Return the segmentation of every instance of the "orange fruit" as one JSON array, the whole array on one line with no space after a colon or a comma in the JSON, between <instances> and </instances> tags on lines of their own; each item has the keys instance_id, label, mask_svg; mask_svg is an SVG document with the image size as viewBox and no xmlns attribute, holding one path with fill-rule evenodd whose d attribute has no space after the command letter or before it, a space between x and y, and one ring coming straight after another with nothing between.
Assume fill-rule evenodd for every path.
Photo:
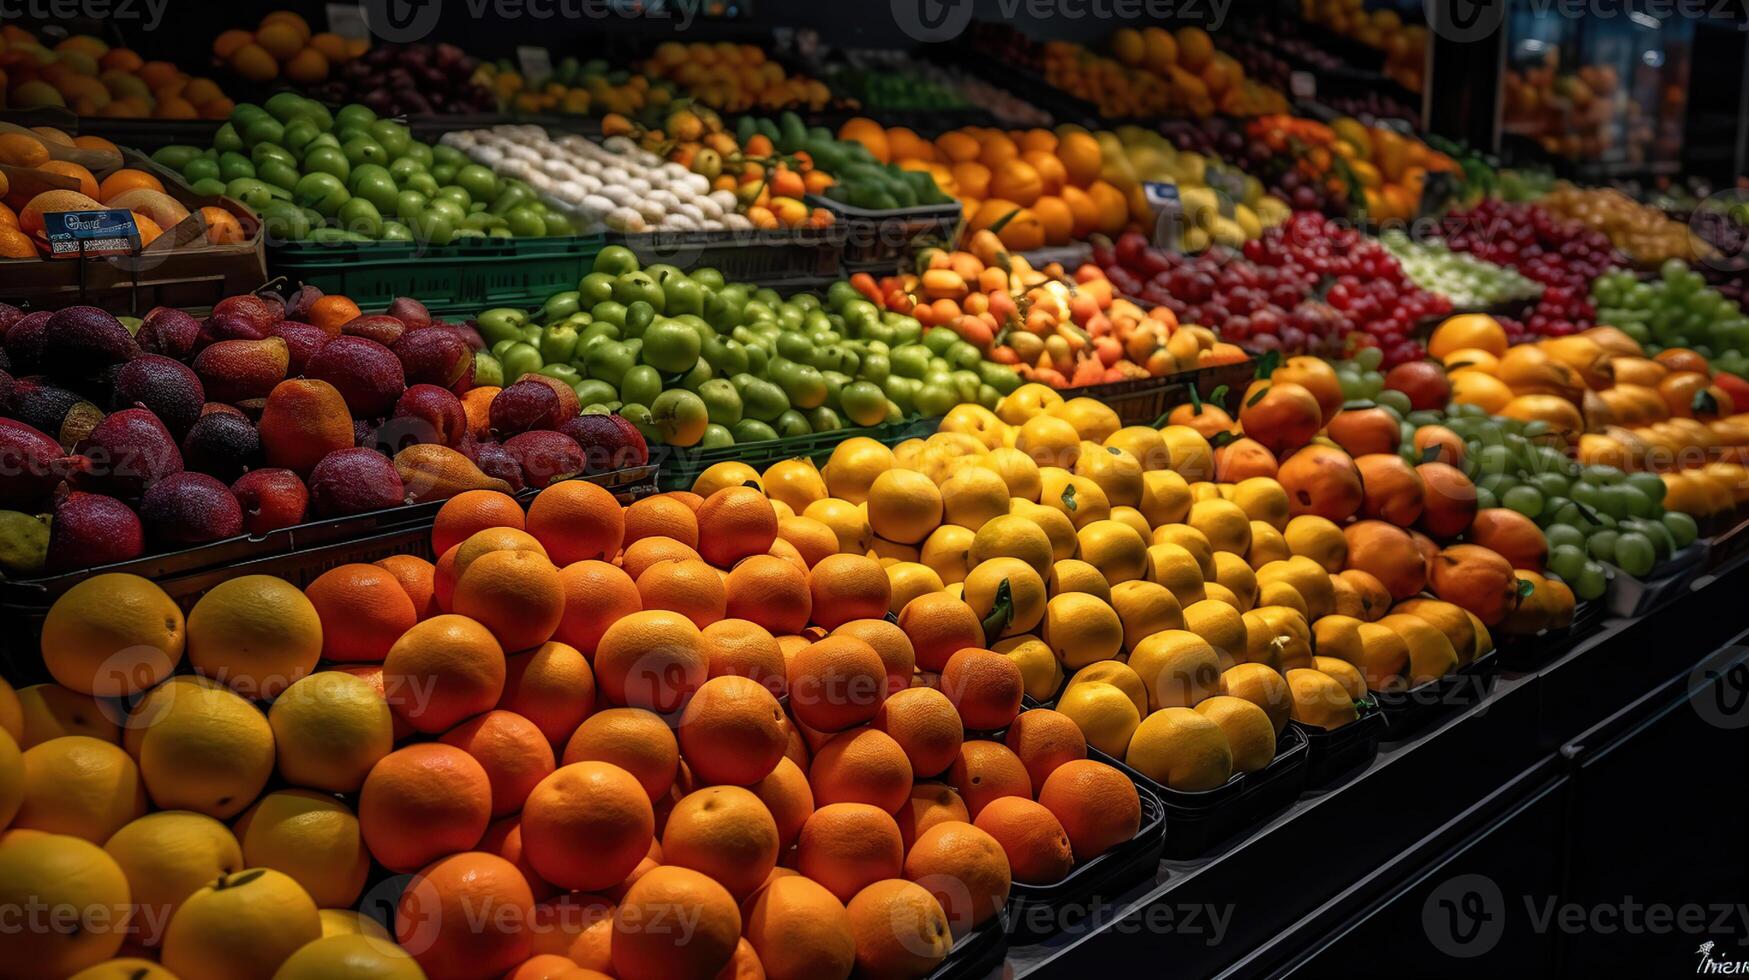
<instances>
[{"instance_id":1,"label":"orange fruit","mask_svg":"<svg viewBox=\"0 0 1749 980\"><path fill-rule=\"evenodd\" d=\"M622 547L646 537L667 537L694 548L698 546L699 531L697 518L692 508L674 498L663 494L638 500L624 509L625 532Z\"/></svg>"},{"instance_id":2,"label":"orange fruit","mask_svg":"<svg viewBox=\"0 0 1749 980\"><path fill-rule=\"evenodd\" d=\"M724 581L717 570L697 559L657 562L641 573L636 580L643 609L672 611L683 615L701 628L725 617L726 601Z\"/></svg>"},{"instance_id":3,"label":"orange fruit","mask_svg":"<svg viewBox=\"0 0 1749 980\"><path fill-rule=\"evenodd\" d=\"M788 561L768 555L755 555L740 562L730 571L727 580L727 616L753 622L775 633L796 633L807 625L813 607L807 572Z\"/></svg>"},{"instance_id":4,"label":"orange fruit","mask_svg":"<svg viewBox=\"0 0 1749 980\"><path fill-rule=\"evenodd\" d=\"M1038 801L1058 819L1067 834L1077 861L1085 861L1133 838L1140 827L1141 814L1139 797L1132 781L1117 768L1092 760L1076 760L1062 764L1046 780L1038 795Z\"/></svg>"},{"instance_id":5,"label":"orange fruit","mask_svg":"<svg viewBox=\"0 0 1749 980\"><path fill-rule=\"evenodd\" d=\"M637 779L652 802L666 795L674 783L679 764L678 741L666 722L652 712L636 708L610 708L591 715L578 726L567 743L561 759L562 766L585 761L608 762L629 772Z\"/></svg>"},{"instance_id":6,"label":"orange fruit","mask_svg":"<svg viewBox=\"0 0 1749 980\"><path fill-rule=\"evenodd\" d=\"M550 641L537 648L507 658L505 683L497 707L515 713L529 720L549 742L556 744L566 741L594 708L596 697L594 677L587 661L577 649L562 642Z\"/></svg>"},{"instance_id":7,"label":"orange fruit","mask_svg":"<svg viewBox=\"0 0 1749 980\"><path fill-rule=\"evenodd\" d=\"M532 948L528 927L533 914L534 899L527 882L512 863L494 855L474 852L447 856L420 870L408 883L397 904L394 933L398 943L412 954L428 976L494 975L509 970L528 959ZM479 909L492 909L493 928L478 927Z\"/></svg>"},{"instance_id":8,"label":"orange fruit","mask_svg":"<svg viewBox=\"0 0 1749 980\"><path fill-rule=\"evenodd\" d=\"M438 560L436 587L438 598L448 608L452 606L454 588L473 561L485 554L495 551L526 551L550 558L545 548L534 536L523 530L505 527L495 527L476 532L456 546L456 553L446 569L443 557Z\"/></svg>"},{"instance_id":9,"label":"orange fruit","mask_svg":"<svg viewBox=\"0 0 1749 980\"><path fill-rule=\"evenodd\" d=\"M466 567L457 581L452 606L456 613L475 619L491 631L506 651L518 651L532 648L551 639L564 615L566 600L558 569L544 557L531 551L495 551L480 556Z\"/></svg>"},{"instance_id":10,"label":"orange fruit","mask_svg":"<svg viewBox=\"0 0 1749 980\"><path fill-rule=\"evenodd\" d=\"M245 867L270 868L288 875L302 887L319 907L341 908L357 904L370 870L370 858L360 837L358 821L350 808L332 795L311 790L291 789L274 791L263 796L238 819L233 830L240 844Z\"/></svg>"},{"instance_id":11,"label":"orange fruit","mask_svg":"<svg viewBox=\"0 0 1749 980\"><path fill-rule=\"evenodd\" d=\"M1072 239L1076 221L1075 214L1063 198L1054 196L1041 196L1032 206L1032 210L1043 227L1047 244L1065 244Z\"/></svg>"},{"instance_id":12,"label":"orange fruit","mask_svg":"<svg viewBox=\"0 0 1749 980\"><path fill-rule=\"evenodd\" d=\"M440 857L475 847L491 819L491 790L488 776L479 763L461 749L439 743L421 743L402 748L380 759L367 776L358 798L358 816L362 836L373 857L391 871L414 871Z\"/></svg>"},{"instance_id":13,"label":"orange fruit","mask_svg":"<svg viewBox=\"0 0 1749 980\"><path fill-rule=\"evenodd\" d=\"M646 873L629 889L615 912L611 946L613 973L624 980L660 980L673 977L711 977L732 961L742 930L742 919L734 899L723 887L706 876L686 868L663 866ZM653 928L662 916L676 922L680 915L695 924L690 930Z\"/></svg>"},{"instance_id":14,"label":"orange fruit","mask_svg":"<svg viewBox=\"0 0 1749 980\"><path fill-rule=\"evenodd\" d=\"M927 889L943 907L954 937L961 936L991 917L1006 903L1013 881L1006 856L999 842L988 833L969 823L949 821L940 823L920 835L904 859L903 877Z\"/></svg>"},{"instance_id":15,"label":"orange fruit","mask_svg":"<svg viewBox=\"0 0 1749 980\"><path fill-rule=\"evenodd\" d=\"M377 565L352 563L326 571L305 588L305 594L323 621L323 658L333 661L381 662L397 639L417 622L417 615L411 600L391 573Z\"/></svg>"},{"instance_id":16,"label":"orange fruit","mask_svg":"<svg viewBox=\"0 0 1749 980\"><path fill-rule=\"evenodd\" d=\"M963 737L963 728L959 713L950 700L937 689L917 687L899 691L889 696L881 705L872 722L873 728L890 736L904 752L913 773L919 777L935 776L946 770L958 756Z\"/></svg>"},{"instance_id":17,"label":"orange fruit","mask_svg":"<svg viewBox=\"0 0 1749 980\"><path fill-rule=\"evenodd\" d=\"M977 816L974 825L997 840L1007 857L1014 881L1042 885L1053 884L1063 879L1073 867L1074 859L1068 836L1055 816L1039 803L1018 797L1006 797L991 802Z\"/></svg>"},{"instance_id":18,"label":"orange fruit","mask_svg":"<svg viewBox=\"0 0 1749 980\"><path fill-rule=\"evenodd\" d=\"M677 613L660 610L645 610L621 618L606 629L598 646L593 663L600 692L612 703L666 712L678 711L708 678L708 660L698 628L691 620Z\"/></svg>"},{"instance_id":19,"label":"orange fruit","mask_svg":"<svg viewBox=\"0 0 1749 980\"><path fill-rule=\"evenodd\" d=\"M186 621L180 608L161 588L144 577L111 572L85 578L56 599L43 622L40 648L43 664L60 686L79 694L108 697L129 695L145 691L171 675L183 658L187 637Z\"/></svg>"},{"instance_id":20,"label":"orange fruit","mask_svg":"<svg viewBox=\"0 0 1749 980\"><path fill-rule=\"evenodd\" d=\"M766 552L777 537L777 517L770 500L760 491L744 485L719 490L707 497L697 512L700 555L710 564L727 569L740 559Z\"/></svg>"},{"instance_id":21,"label":"orange fruit","mask_svg":"<svg viewBox=\"0 0 1749 980\"><path fill-rule=\"evenodd\" d=\"M540 730L531 721L511 711L495 709L463 723L442 736L441 742L464 750L478 762L486 772L491 786L493 817L518 811L532 788L555 769L552 747Z\"/></svg>"},{"instance_id":22,"label":"orange fruit","mask_svg":"<svg viewBox=\"0 0 1749 980\"><path fill-rule=\"evenodd\" d=\"M780 646L768 630L747 620L728 618L711 624L701 631L709 659L708 673L711 678L723 676L739 676L754 680L777 697L787 693L786 664Z\"/></svg>"},{"instance_id":23,"label":"orange fruit","mask_svg":"<svg viewBox=\"0 0 1749 980\"><path fill-rule=\"evenodd\" d=\"M814 624L830 630L855 619L884 618L891 602L891 584L879 561L861 555L835 554L822 560L811 568L810 579Z\"/></svg>"},{"instance_id":24,"label":"orange fruit","mask_svg":"<svg viewBox=\"0 0 1749 980\"><path fill-rule=\"evenodd\" d=\"M1103 165L1103 156L1097 140L1090 134L1083 132L1070 132L1062 135L1056 148L1056 153L1063 164L1068 183L1077 187L1085 188L1098 178Z\"/></svg>"},{"instance_id":25,"label":"orange fruit","mask_svg":"<svg viewBox=\"0 0 1749 980\"><path fill-rule=\"evenodd\" d=\"M643 538L626 548L620 559L620 567L634 580L650 567L661 561L693 559L703 560L695 549L673 539L658 536Z\"/></svg>"},{"instance_id":26,"label":"orange fruit","mask_svg":"<svg viewBox=\"0 0 1749 980\"><path fill-rule=\"evenodd\" d=\"M910 641L917 666L922 670L940 672L958 650L970 647L981 647L984 642L983 628L972 608L958 598L945 591L920 596L908 603L898 616L898 625Z\"/></svg>"},{"instance_id":27,"label":"orange fruit","mask_svg":"<svg viewBox=\"0 0 1749 980\"><path fill-rule=\"evenodd\" d=\"M1005 728L1014 720L1019 711L1024 684L1018 664L1007 656L976 647L967 647L950 656L941 674L941 688L957 710L967 729L989 731Z\"/></svg>"},{"instance_id":28,"label":"orange fruit","mask_svg":"<svg viewBox=\"0 0 1749 980\"><path fill-rule=\"evenodd\" d=\"M841 625L833 631L833 635L850 636L864 641L874 648L886 666L889 695L909 688L915 671L915 654L910 640L898 626L884 619L859 619Z\"/></svg>"},{"instance_id":29,"label":"orange fruit","mask_svg":"<svg viewBox=\"0 0 1749 980\"><path fill-rule=\"evenodd\" d=\"M589 654L594 654L604 632L619 619L642 610L642 598L633 579L623 570L603 561L589 560L570 564L560 570L559 576L564 596L564 609L554 637Z\"/></svg>"},{"instance_id":30,"label":"orange fruit","mask_svg":"<svg viewBox=\"0 0 1749 980\"><path fill-rule=\"evenodd\" d=\"M666 822L661 839L663 864L690 868L708 875L725 887L739 902L761 885L777 862L781 839L774 818L757 795L740 786L713 786L691 793L676 803Z\"/></svg>"},{"instance_id":31,"label":"orange fruit","mask_svg":"<svg viewBox=\"0 0 1749 980\"><path fill-rule=\"evenodd\" d=\"M503 648L484 626L461 615L443 614L413 625L391 646L382 663L385 695L396 715L418 731L434 734L448 730L462 720L494 707L503 690L506 670Z\"/></svg>"},{"instance_id":32,"label":"orange fruit","mask_svg":"<svg viewBox=\"0 0 1749 980\"><path fill-rule=\"evenodd\" d=\"M777 825L781 849L786 849L796 841L804 824L815 808L813 794L806 775L797 763L786 757L780 759L772 771L749 788L765 805Z\"/></svg>"},{"instance_id":33,"label":"orange fruit","mask_svg":"<svg viewBox=\"0 0 1749 980\"><path fill-rule=\"evenodd\" d=\"M48 740L23 751L13 778L17 788L12 792L18 801L11 826L79 837L101 845L115 832L146 813L146 787L134 758L118 746L88 736L72 735Z\"/></svg>"},{"instance_id":34,"label":"orange fruit","mask_svg":"<svg viewBox=\"0 0 1749 980\"><path fill-rule=\"evenodd\" d=\"M337 294L329 294L318 299L311 305L309 320L312 324L321 328L331 336L338 336L343 325L363 313L349 297ZM434 527L434 553L441 554L444 549L435 548L435 531ZM522 520L508 526L523 527ZM494 523L481 526L499 526ZM496 491L483 491L491 494ZM440 522L442 512L440 508Z\"/></svg>"},{"instance_id":35,"label":"orange fruit","mask_svg":"<svg viewBox=\"0 0 1749 980\"><path fill-rule=\"evenodd\" d=\"M77 181L79 186L75 189L87 196L103 200L99 196L99 184L88 169L74 162L62 160L49 160L40 165L39 170L71 178Z\"/></svg>"},{"instance_id":36,"label":"orange fruit","mask_svg":"<svg viewBox=\"0 0 1749 980\"><path fill-rule=\"evenodd\" d=\"M904 751L895 740L883 732L867 728L841 733L821 746L815 754L809 769L809 778L817 804L822 806L837 803L863 803L876 806L889 813L895 813L907 801L912 781L912 770Z\"/></svg>"},{"instance_id":37,"label":"orange fruit","mask_svg":"<svg viewBox=\"0 0 1749 980\"><path fill-rule=\"evenodd\" d=\"M1086 758L1087 746L1085 736L1072 719L1056 710L1039 709L1021 713L1010 726L1005 736L1005 744L1023 763L1032 786L1041 787L1052 772L1065 763Z\"/></svg>"},{"instance_id":38,"label":"orange fruit","mask_svg":"<svg viewBox=\"0 0 1749 980\"><path fill-rule=\"evenodd\" d=\"M96 198L101 201L107 201L120 194L128 191L142 188L164 193L165 189L160 180L149 172L132 168L122 168L105 177L98 187Z\"/></svg>"},{"instance_id":39,"label":"orange fruit","mask_svg":"<svg viewBox=\"0 0 1749 980\"><path fill-rule=\"evenodd\" d=\"M679 720L678 737L681 753L694 777L708 784L752 785L768 775L782 757L788 742L783 711L773 694L756 681L740 676L719 676L706 681L688 703Z\"/></svg>"},{"instance_id":40,"label":"orange fruit","mask_svg":"<svg viewBox=\"0 0 1749 980\"><path fill-rule=\"evenodd\" d=\"M8 935L3 949L14 962L7 967L19 976L72 976L116 956L128 932L118 926L128 920L133 911L130 905L130 884L118 862L97 845L75 837L13 830L0 838L0 900L21 912L30 901L46 915L55 909L79 910L60 928L20 928ZM86 928L79 921L95 921L99 915L114 928Z\"/></svg>"},{"instance_id":41,"label":"orange fruit","mask_svg":"<svg viewBox=\"0 0 1749 980\"><path fill-rule=\"evenodd\" d=\"M1016 754L1000 743L983 739L972 739L964 742L946 777L948 782L960 794L973 818L991 801L1007 796L1033 797L1033 791L1027 771Z\"/></svg>"},{"instance_id":42,"label":"orange fruit","mask_svg":"<svg viewBox=\"0 0 1749 980\"><path fill-rule=\"evenodd\" d=\"M930 975L949 953L953 940L945 912L930 891L912 882L892 879L875 883L863 889L848 903L847 911L855 944L857 967L860 975L871 977L920 977Z\"/></svg>"},{"instance_id":43,"label":"orange fruit","mask_svg":"<svg viewBox=\"0 0 1749 980\"><path fill-rule=\"evenodd\" d=\"M525 856L542 878L562 888L591 891L618 885L645 858L655 833L655 819L648 795L630 772L606 762L588 761L565 764L543 779L529 794L522 810L521 824Z\"/></svg>"},{"instance_id":44,"label":"orange fruit","mask_svg":"<svg viewBox=\"0 0 1749 980\"><path fill-rule=\"evenodd\" d=\"M270 81L278 75L278 66L272 54L260 45L251 41L236 48L228 58L229 66L240 75L250 81L260 83Z\"/></svg>"},{"instance_id":45,"label":"orange fruit","mask_svg":"<svg viewBox=\"0 0 1749 980\"><path fill-rule=\"evenodd\" d=\"M441 613L435 599L434 567L432 563L414 555L403 554L390 556L372 563L389 572L411 600L418 620Z\"/></svg>"},{"instance_id":46,"label":"orange fruit","mask_svg":"<svg viewBox=\"0 0 1749 980\"><path fill-rule=\"evenodd\" d=\"M0 258L30 259L38 257L38 250L31 236L4 221L0 221Z\"/></svg>"},{"instance_id":47,"label":"orange fruit","mask_svg":"<svg viewBox=\"0 0 1749 980\"><path fill-rule=\"evenodd\" d=\"M937 824L950 821L971 822L971 817L962 799L952 787L941 783L920 782L913 785L909 800L895 815L905 848L908 852L918 836Z\"/></svg>"},{"instance_id":48,"label":"orange fruit","mask_svg":"<svg viewBox=\"0 0 1749 980\"><path fill-rule=\"evenodd\" d=\"M819 807L805 822L797 843L796 870L823 886L842 903L873 882L900 876L904 866L905 854L898 826L890 814L878 807L860 803L837 803Z\"/></svg>"},{"instance_id":49,"label":"orange fruit","mask_svg":"<svg viewBox=\"0 0 1749 980\"><path fill-rule=\"evenodd\" d=\"M624 520L621 506L611 493L599 486L582 480L571 480L554 484L541 491L530 504L526 519L526 529L544 545L552 561L561 567L583 560L611 560L619 553L624 533Z\"/></svg>"},{"instance_id":50,"label":"orange fruit","mask_svg":"<svg viewBox=\"0 0 1749 980\"><path fill-rule=\"evenodd\" d=\"M544 881L527 861L523 849L519 816L509 816L496 821L490 825L475 850L496 855L512 863L523 874L537 902L550 897L557 891L551 884ZM537 910L537 922L541 913Z\"/></svg>"},{"instance_id":51,"label":"orange fruit","mask_svg":"<svg viewBox=\"0 0 1749 980\"><path fill-rule=\"evenodd\" d=\"M809 517L792 516L779 518L778 538L794 546L810 569L828 556L838 553L839 543L837 536L828 525Z\"/></svg>"},{"instance_id":52,"label":"orange fruit","mask_svg":"<svg viewBox=\"0 0 1749 980\"><path fill-rule=\"evenodd\" d=\"M450 498L439 509L434 519L431 537L433 554L441 555L450 547L460 543L479 531L497 527L507 527L523 530L525 526L524 512L513 496L496 490L469 490ZM322 297L327 300L345 297Z\"/></svg>"},{"instance_id":53,"label":"orange fruit","mask_svg":"<svg viewBox=\"0 0 1749 980\"><path fill-rule=\"evenodd\" d=\"M820 884L800 875L791 874L775 878L755 895L744 908L745 938L757 955L765 976L778 980L824 977L849 977L856 964L856 945L850 919L842 900Z\"/></svg>"},{"instance_id":54,"label":"orange fruit","mask_svg":"<svg viewBox=\"0 0 1749 980\"><path fill-rule=\"evenodd\" d=\"M50 160L49 152L40 138L31 134L19 132L0 133L0 162L13 166L32 168L38 168Z\"/></svg>"},{"instance_id":55,"label":"orange fruit","mask_svg":"<svg viewBox=\"0 0 1749 980\"><path fill-rule=\"evenodd\" d=\"M849 636L831 636L802 648L790 661L786 673L790 698L789 709L799 722L822 733L838 732L866 722L874 717L886 695L887 677L885 664L869 644Z\"/></svg>"}]
</instances>

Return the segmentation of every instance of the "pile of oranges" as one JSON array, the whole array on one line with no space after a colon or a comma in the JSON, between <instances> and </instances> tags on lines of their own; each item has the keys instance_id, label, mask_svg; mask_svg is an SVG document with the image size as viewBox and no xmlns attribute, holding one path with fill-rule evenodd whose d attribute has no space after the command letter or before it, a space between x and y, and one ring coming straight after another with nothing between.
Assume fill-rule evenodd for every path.
<instances>
[{"instance_id":1,"label":"pile of oranges","mask_svg":"<svg viewBox=\"0 0 1749 980\"><path fill-rule=\"evenodd\" d=\"M443 506L430 534L435 563L408 554L330 569L301 590L271 575L237 576L206 592L186 615L152 582L122 573L91 577L58 599L43 628L42 657L55 681L0 696L0 902L36 899L79 908L102 927L7 934L0 950L45 977L118 970L185 977L331 977L366 967L396 977L923 976L1006 903L1012 881L1051 883L1139 832L1141 808L1135 785L1118 769L1089 759L1081 730L1056 711L1021 711L1023 671L1013 658L989 649L972 608L944 592L899 605L882 564L783 501L715 474L697 488L621 505L603 489L577 480L545 489L527 508L494 491L469 491ZM392 934L358 911L392 900ZM692 924L683 931L653 927L662 914Z\"/></svg>"},{"instance_id":2,"label":"pile of oranges","mask_svg":"<svg viewBox=\"0 0 1749 980\"><path fill-rule=\"evenodd\" d=\"M1112 53L1122 65L1143 71L1167 83L1176 109L1204 119L1218 111L1226 115L1245 116L1288 111L1287 99L1279 91L1245 76L1244 69L1236 59L1216 49L1209 33L1193 25L1171 32L1153 25L1144 29L1120 28L1109 38Z\"/></svg>"},{"instance_id":3,"label":"pile of oranges","mask_svg":"<svg viewBox=\"0 0 1749 980\"><path fill-rule=\"evenodd\" d=\"M4 104L13 108L64 107L83 117L225 120L235 105L211 79L191 77L169 61L147 61L128 47L113 47L98 37L83 34L66 37L49 50L32 33L12 24L0 26L0 92L4 92Z\"/></svg>"},{"instance_id":4,"label":"pile of oranges","mask_svg":"<svg viewBox=\"0 0 1749 980\"><path fill-rule=\"evenodd\" d=\"M878 307L915 317L925 326L947 326L991 361L1014 366L1023 378L1059 389L1169 375L1198 368L1241 363L1249 357L1241 347L1220 341L1207 327L1180 324L1169 308L1141 306L1117 295L1099 267L1084 264L1070 278L1056 262L1035 271L1023 256L1006 254L1012 220L1000 234L984 228L972 234L969 251L926 250L919 256L920 272L875 279L865 272L851 276L850 284Z\"/></svg>"},{"instance_id":5,"label":"pile of oranges","mask_svg":"<svg viewBox=\"0 0 1749 980\"><path fill-rule=\"evenodd\" d=\"M990 227L1017 210L1002 228L1003 241L1011 248L1023 250L1067 243L1098 232L1114 237L1130 226L1152 223L1152 212L1137 187L1129 194L1102 178L1104 154L1096 137L1077 127L1009 131L971 127L948 131L930 142L903 128L883 129L878 123L862 118L850 120L840 129L839 138L863 143L880 161L897 163L903 169L927 170L942 190L960 200L968 233Z\"/></svg>"},{"instance_id":6,"label":"pile of oranges","mask_svg":"<svg viewBox=\"0 0 1749 980\"><path fill-rule=\"evenodd\" d=\"M148 171L119 166L123 158L116 146L99 137L85 136L75 138L47 126L0 133L0 163L36 170L78 183L78 189L54 189L27 194L21 182L15 189L5 175L0 176L0 259L34 259L47 253L44 213L122 208L131 211L143 247L151 244L161 233L189 217L189 209L169 194L160 180ZM207 241L212 244L234 244L242 241L245 233L236 217L224 209L210 206L199 209L207 228ZM100 155L112 166L100 169L101 179L86 166L54 155L57 150L81 150Z\"/></svg>"},{"instance_id":7,"label":"pile of oranges","mask_svg":"<svg viewBox=\"0 0 1749 980\"><path fill-rule=\"evenodd\" d=\"M222 32L213 40L212 51L215 58L245 79L259 83L269 82L281 76L295 83L312 84L326 80L332 67L362 55L368 48L368 41L360 39L349 40L331 32L313 32L305 19L293 11L277 10L264 15L254 31L232 28Z\"/></svg>"},{"instance_id":8,"label":"pile of oranges","mask_svg":"<svg viewBox=\"0 0 1749 980\"><path fill-rule=\"evenodd\" d=\"M666 41L658 45L640 69L651 78L672 81L701 103L715 110L741 113L753 110L803 109L822 110L832 101L830 89L822 82L800 74L792 75L777 61L768 60L763 50L752 44Z\"/></svg>"}]
</instances>

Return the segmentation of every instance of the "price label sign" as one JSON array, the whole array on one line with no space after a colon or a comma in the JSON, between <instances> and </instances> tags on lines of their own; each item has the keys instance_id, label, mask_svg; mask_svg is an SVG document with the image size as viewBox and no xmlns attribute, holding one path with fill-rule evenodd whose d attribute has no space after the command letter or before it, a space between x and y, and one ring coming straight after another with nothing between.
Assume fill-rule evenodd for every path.
<instances>
[{"instance_id":1,"label":"price label sign","mask_svg":"<svg viewBox=\"0 0 1749 980\"><path fill-rule=\"evenodd\" d=\"M1155 225L1154 244L1164 249L1177 250L1180 246L1184 222L1183 207L1177 184L1160 181L1143 181L1142 186L1145 200L1155 213Z\"/></svg>"},{"instance_id":2,"label":"price label sign","mask_svg":"<svg viewBox=\"0 0 1749 980\"><path fill-rule=\"evenodd\" d=\"M521 73L526 83L535 83L552 77L553 71L549 50L543 47L531 46L517 46L516 53Z\"/></svg>"},{"instance_id":3,"label":"price label sign","mask_svg":"<svg viewBox=\"0 0 1749 980\"><path fill-rule=\"evenodd\" d=\"M1292 71L1289 77L1289 85L1290 93L1296 100L1310 100L1315 98L1317 88L1316 77L1309 72L1301 71Z\"/></svg>"},{"instance_id":4,"label":"price label sign","mask_svg":"<svg viewBox=\"0 0 1749 980\"><path fill-rule=\"evenodd\" d=\"M100 255L128 255L137 253L140 248L139 233L131 212L126 209L53 212L43 213L45 233L50 245L50 257L55 259Z\"/></svg>"},{"instance_id":5,"label":"price label sign","mask_svg":"<svg viewBox=\"0 0 1749 980\"><path fill-rule=\"evenodd\" d=\"M331 32L349 40L366 40L370 37L366 14L363 6L359 4L348 4L330 3L325 5L329 28Z\"/></svg>"}]
</instances>

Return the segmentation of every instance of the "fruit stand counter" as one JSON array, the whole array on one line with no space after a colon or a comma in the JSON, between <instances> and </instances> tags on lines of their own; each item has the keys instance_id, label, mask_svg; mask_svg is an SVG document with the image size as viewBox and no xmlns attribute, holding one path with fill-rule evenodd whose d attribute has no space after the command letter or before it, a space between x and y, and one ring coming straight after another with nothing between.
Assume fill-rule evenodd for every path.
<instances>
[{"instance_id":1,"label":"fruit stand counter","mask_svg":"<svg viewBox=\"0 0 1749 980\"><path fill-rule=\"evenodd\" d=\"M1680 756L1698 760L1634 772L1636 809L1655 814L1642 827L1685 855L1716 844L1697 804L1683 808L1674 798L1698 791L1676 782L1678 765L1700 765L1729 780L1742 772L1743 719L1708 717L1713 698L1691 695L1705 664L1728 665L1713 652L1743 639L1739 604L1749 581L1749 562L1737 559L1696 579L1688 591L1638 619L1611 619L1532 672L1506 672L1481 700L1395 742L1389 733L1369 766L1322 792L1308 793L1269 822L1194 860L1164 860L1153 879L1063 914L1064 931L1037 943L1010 942L1007 964L1012 976L1065 977L1143 961L1169 963L1176 976L1477 975L1493 964L1514 973L1551 956L1562 930L1526 928L1523 895L1568 897L1573 865L1613 861L1613 852L1575 852L1600 839L1608 843L1627 825L1610 802L1594 815L1572 811L1586 768L1626 743L1645 750L1646 729L1666 715L1699 731L1704 741L1658 746L1653 758ZM1423 897L1479 862L1506 884L1504 913L1512 925L1491 959L1455 958L1450 937L1423 921ZM1742 881L1739 843L1683 867L1678 902L1692 901L1719 879ZM1644 958L1662 947L1621 938L1614 955ZM1396 954L1421 957L1413 971L1354 964L1392 961ZM1671 955L1690 952L1703 938L1668 938ZM1672 830L1686 820L1702 824L1692 841ZM1612 949L1607 936L1585 935L1576 944ZM1480 946L1459 951L1473 957L1491 952ZM1554 817L1536 825L1525 812ZM1641 865L1683 860L1662 856Z\"/></svg>"}]
</instances>

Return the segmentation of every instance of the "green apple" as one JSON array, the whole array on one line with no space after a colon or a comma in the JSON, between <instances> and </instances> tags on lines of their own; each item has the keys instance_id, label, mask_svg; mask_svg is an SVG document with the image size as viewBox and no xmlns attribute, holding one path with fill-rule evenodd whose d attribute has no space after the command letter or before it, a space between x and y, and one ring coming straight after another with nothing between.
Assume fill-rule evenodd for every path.
<instances>
[{"instance_id":1,"label":"green apple","mask_svg":"<svg viewBox=\"0 0 1749 980\"><path fill-rule=\"evenodd\" d=\"M340 204L336 217L341 227L373 239L380 236L382 228L382 218L376 206L362 197L354 197Z\"/></svg>"},{"instance_id":2,"label":"green apple","mask_svg":"<svg viewBox=\"0 0 1749 980\"><path fill-rule=\"evenodd\" d=\"M630 249L617 245L610 245L603 248L597 255L593 264L592 273L604 273L610 276L617 276L639 270L639 263L637 257Z\"/></svg>"},{"instance_id":3,"label":"green apple","mask_svg":"<svg viewBox=\"0 0 1749 980\"><path fill-rule=\"evenodd\" d=\"M701 342L697 331L687 323L669 318L658 318L650 324L643 336L644 344L642 356L645 363L661 371L675 373L688 371L698 362Z\"/></svg>"},{"instance_id":4,"label":"green apple","mask_svg":"<svg viewBox=\"0 0 1749 980\"><path fill-rule=\"evenodd\" d=\"M730 381L724 378L714 378L703 382L696 391L706 404L711 422L722 426L732 426L743 418L743 408L741 396Z\"/></svg>"},{"instance_id":5,"label":"green apple","mask_svg":"<svg viewBox=\"0 0 1749 980\"><path fill-rule=\"evenodd\" d=\"M256 211L260 211L274 198L266 183L253 177L239 177L229 181L224 187L224 194L240 201Z\"/></svg>"},{"instance_id":6,"label":"green apple","mask_svg":"<svg viewBox=\"0 0 1749 980\"><path fill-rule=\"evenodd\" d=\"M682 447L696 445L703 436L709 421L708 410L703 400L695 393L681 389L671 389L662 392L650 405L650 417L664 443Z\"/></svg>"},{"instance_id":7,"label":"green apple","mask_svg":"<svg viewBox=\"0 0 1749 980\"><path fill-rule=\"evenodd\" d=\"M323 171L305 173L293 189L294 199L300 206L313 208L324 217L335 217L340 207L351 198L339 176Z\"/></svg>"},{"instance_id":8,"label":"green apple","mask_svg":"<svg viewBox=\"0 0 1749 980\"><path fill-rule=\"evenodd\" d=\"M619 393L622 401L653 405L654 401L663 391L662 379L657 370L649 365L638 365L626 370L619 385Z\"/></svg>"}]
</instances>

